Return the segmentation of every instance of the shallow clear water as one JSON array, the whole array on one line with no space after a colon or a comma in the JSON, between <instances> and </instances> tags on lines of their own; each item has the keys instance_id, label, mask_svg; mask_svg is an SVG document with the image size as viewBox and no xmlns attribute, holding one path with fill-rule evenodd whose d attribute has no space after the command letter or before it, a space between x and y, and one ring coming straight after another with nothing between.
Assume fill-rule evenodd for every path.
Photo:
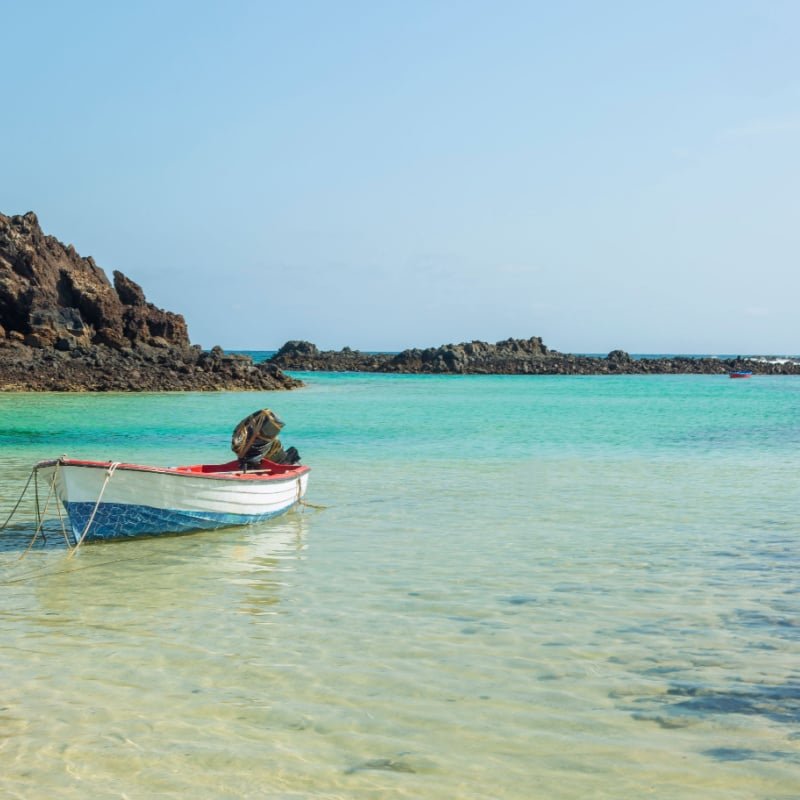
<instances>
[{"instance_id":1,"label":"shallow clear water","mask_svg":"<svg viewBox=\"0 0 800 800\"><path fill-rule=\"evenodd\" d=\"M306 389L292 393L141 395L0 395L0 504L4 520L36 459L61 455L165 464L228 460L229 435L238 419L266 404L286 420L284 443L296 445L312 470L308 501L324 506L249 528L84 547L69 560L57 525L20 561L33 529L31 511L0 538L0 675L0 795L12 797L397 798L797 798L800 793L800 516L800 380L792 378L658 377L465 377L313 374Z\"/></svg>"}]
</instances>

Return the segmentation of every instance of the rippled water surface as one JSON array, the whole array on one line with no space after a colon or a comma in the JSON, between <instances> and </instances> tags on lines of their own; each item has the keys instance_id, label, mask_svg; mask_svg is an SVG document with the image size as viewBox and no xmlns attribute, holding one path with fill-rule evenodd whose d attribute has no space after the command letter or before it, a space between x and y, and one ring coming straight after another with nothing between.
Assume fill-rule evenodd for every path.
<instances>
[{"instance_id":1,"label":"rippled water surface","mask_svg":"<svg viewBox=\"0 0 800 800\"><path fill-rule=\"evenodd\" d=\"M288 394L0 395L0 510L7 516L35 460L61 455L165 464L228 460L229 433L244 415L267 404L287 421L283 442L297 446L312 471L308 500L318 505L258 526L185 536L86 546L69 559L56 521L22 560L34 528L31 504L0 538L0 796L27 798L588 798L797 798L800 794L800 476L800 381L794 378L652 377L473 377L308 375L308 388Z\"/></svg>"}]
</instances>

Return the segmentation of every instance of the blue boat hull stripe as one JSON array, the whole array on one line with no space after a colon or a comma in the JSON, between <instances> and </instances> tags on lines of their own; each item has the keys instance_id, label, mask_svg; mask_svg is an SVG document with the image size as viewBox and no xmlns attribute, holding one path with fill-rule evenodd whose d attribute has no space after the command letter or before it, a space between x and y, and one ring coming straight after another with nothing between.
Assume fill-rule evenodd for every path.
<instances>
[{"instance_id":1,"label":"blue boat hull stripe","mask_svg":"<svg viewBox=\"0 0 800 800\"><path fill-rule=\"evenodd\" d=\"M272 512L255 515L248 515L163 509L146 506L112 503L101 503L86 537L87 541L194 531L254 523L275 517L287 511L290 506ZM76 539L81 536L95 506L93 502L69 502L64 504Z\"/></svg>"}]
</instances>

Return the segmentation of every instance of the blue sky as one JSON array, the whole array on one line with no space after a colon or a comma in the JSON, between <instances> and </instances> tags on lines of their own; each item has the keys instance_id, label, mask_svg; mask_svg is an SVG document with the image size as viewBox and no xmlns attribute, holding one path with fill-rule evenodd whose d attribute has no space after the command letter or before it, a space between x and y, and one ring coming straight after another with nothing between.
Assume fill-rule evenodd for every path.
<instances>
[{"instance_id":1,"label":"blue sky","mask_svg":"<svg viewBox=\"0 0 800 800\"><path fill-rule=\"evenodd\" d=\"M575 352L636 352L799 353L797 310L800 288L800 2L412 2L35 2L0 1L4 98L0 134L0 212L36 211L45 230L94 258L109 273L118 268L143 286L150 301L185 315L194 343L266 350L298 337L327 348L398 349L477 339L540 336L554 349Z\"/></svg>"}]
</instances>

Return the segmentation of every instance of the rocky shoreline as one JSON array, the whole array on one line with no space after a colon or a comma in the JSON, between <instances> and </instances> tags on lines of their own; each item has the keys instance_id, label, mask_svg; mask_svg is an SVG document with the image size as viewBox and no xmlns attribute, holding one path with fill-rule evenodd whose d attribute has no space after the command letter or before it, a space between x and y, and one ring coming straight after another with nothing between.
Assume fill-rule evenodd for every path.
<instances>
[{"instance_id":1,"label":"rocky shoreline","mask_svg":"<svg viewBox=\"0 0 800 800\"><path fill-rule=\"evenodd\" d=\"M345 348L340 351L320 351L314 344L304 341L288 341L268 362L285 370L310 371L407 373L414 374L598 375L627 374L723 374L738 371L750 371L756 374L783 375L800 375L800 362L761 358L738 357L729 359L680 357L635 359L622 350L614 350L604 358L567 354L549 349L538 336L526 340L510 339L493 344L477 341L424 349L409 349L397 354L371 354Z\"/></svg>"},{"instance_id":2,"label":"rocky shoreline","mask_svg":"<svg viewBox=\"0 0 800 800\"><path fill-rule=\"evenodd\" d=\"M758 374L800 375L800 362L738 357L734 359L686 358L634 359L619 349L602 358L560 353L545 346L540 338L510 339L492 344L479 341L421 349L409 349L397 354L371 354L345 348L339 351L322 351L307 341L289 341L269 360L256 364L249 356L226 354L217 346L207 352L190 342L184 317L149 304L141 287L119 271L113 272L113 284L92 258L82 258L73 247L43 233L34 212L15 216L0 215L0 391L195 391L292 389L303 384L283 370L428 374L512 374L581 375L614 374L718 374L746 370Z\"/></svg>"},{"instance_id":3,"label":"rocky shoreline","mask_svg":"<svg viewBox=\"0 0 800 800\"><path fill-rule=\"evenodd\" d=\"M118 350L102 345L63 352L52 349L45 350L13 345L0 347L0 391L132 392L195 391L259 391L292 389L303 385L302 381L288 375L271 363L254 364L250 357L224 353L218 346L207 352L198 347L183 349L169 348L159 349L142 347Z\"/></svg>"},{"instance_id":4,"label":"rocky shoreline","mask_svg":"<svg viewBox=\"0 0 800 800\"><path fill-rule=\"evenodd\" d=\"M82 258L75 249L42 232L35 213L8 217L0 213L0 391L193 391L293 389L303 382L284 374L275 363L256 364L247 356L226 354L217 346L208 351L191 345L183 316L160 309L148 302L140 286L120 272L115 271L113 285L91 258Z\"/></svg>"}]
</instances>

